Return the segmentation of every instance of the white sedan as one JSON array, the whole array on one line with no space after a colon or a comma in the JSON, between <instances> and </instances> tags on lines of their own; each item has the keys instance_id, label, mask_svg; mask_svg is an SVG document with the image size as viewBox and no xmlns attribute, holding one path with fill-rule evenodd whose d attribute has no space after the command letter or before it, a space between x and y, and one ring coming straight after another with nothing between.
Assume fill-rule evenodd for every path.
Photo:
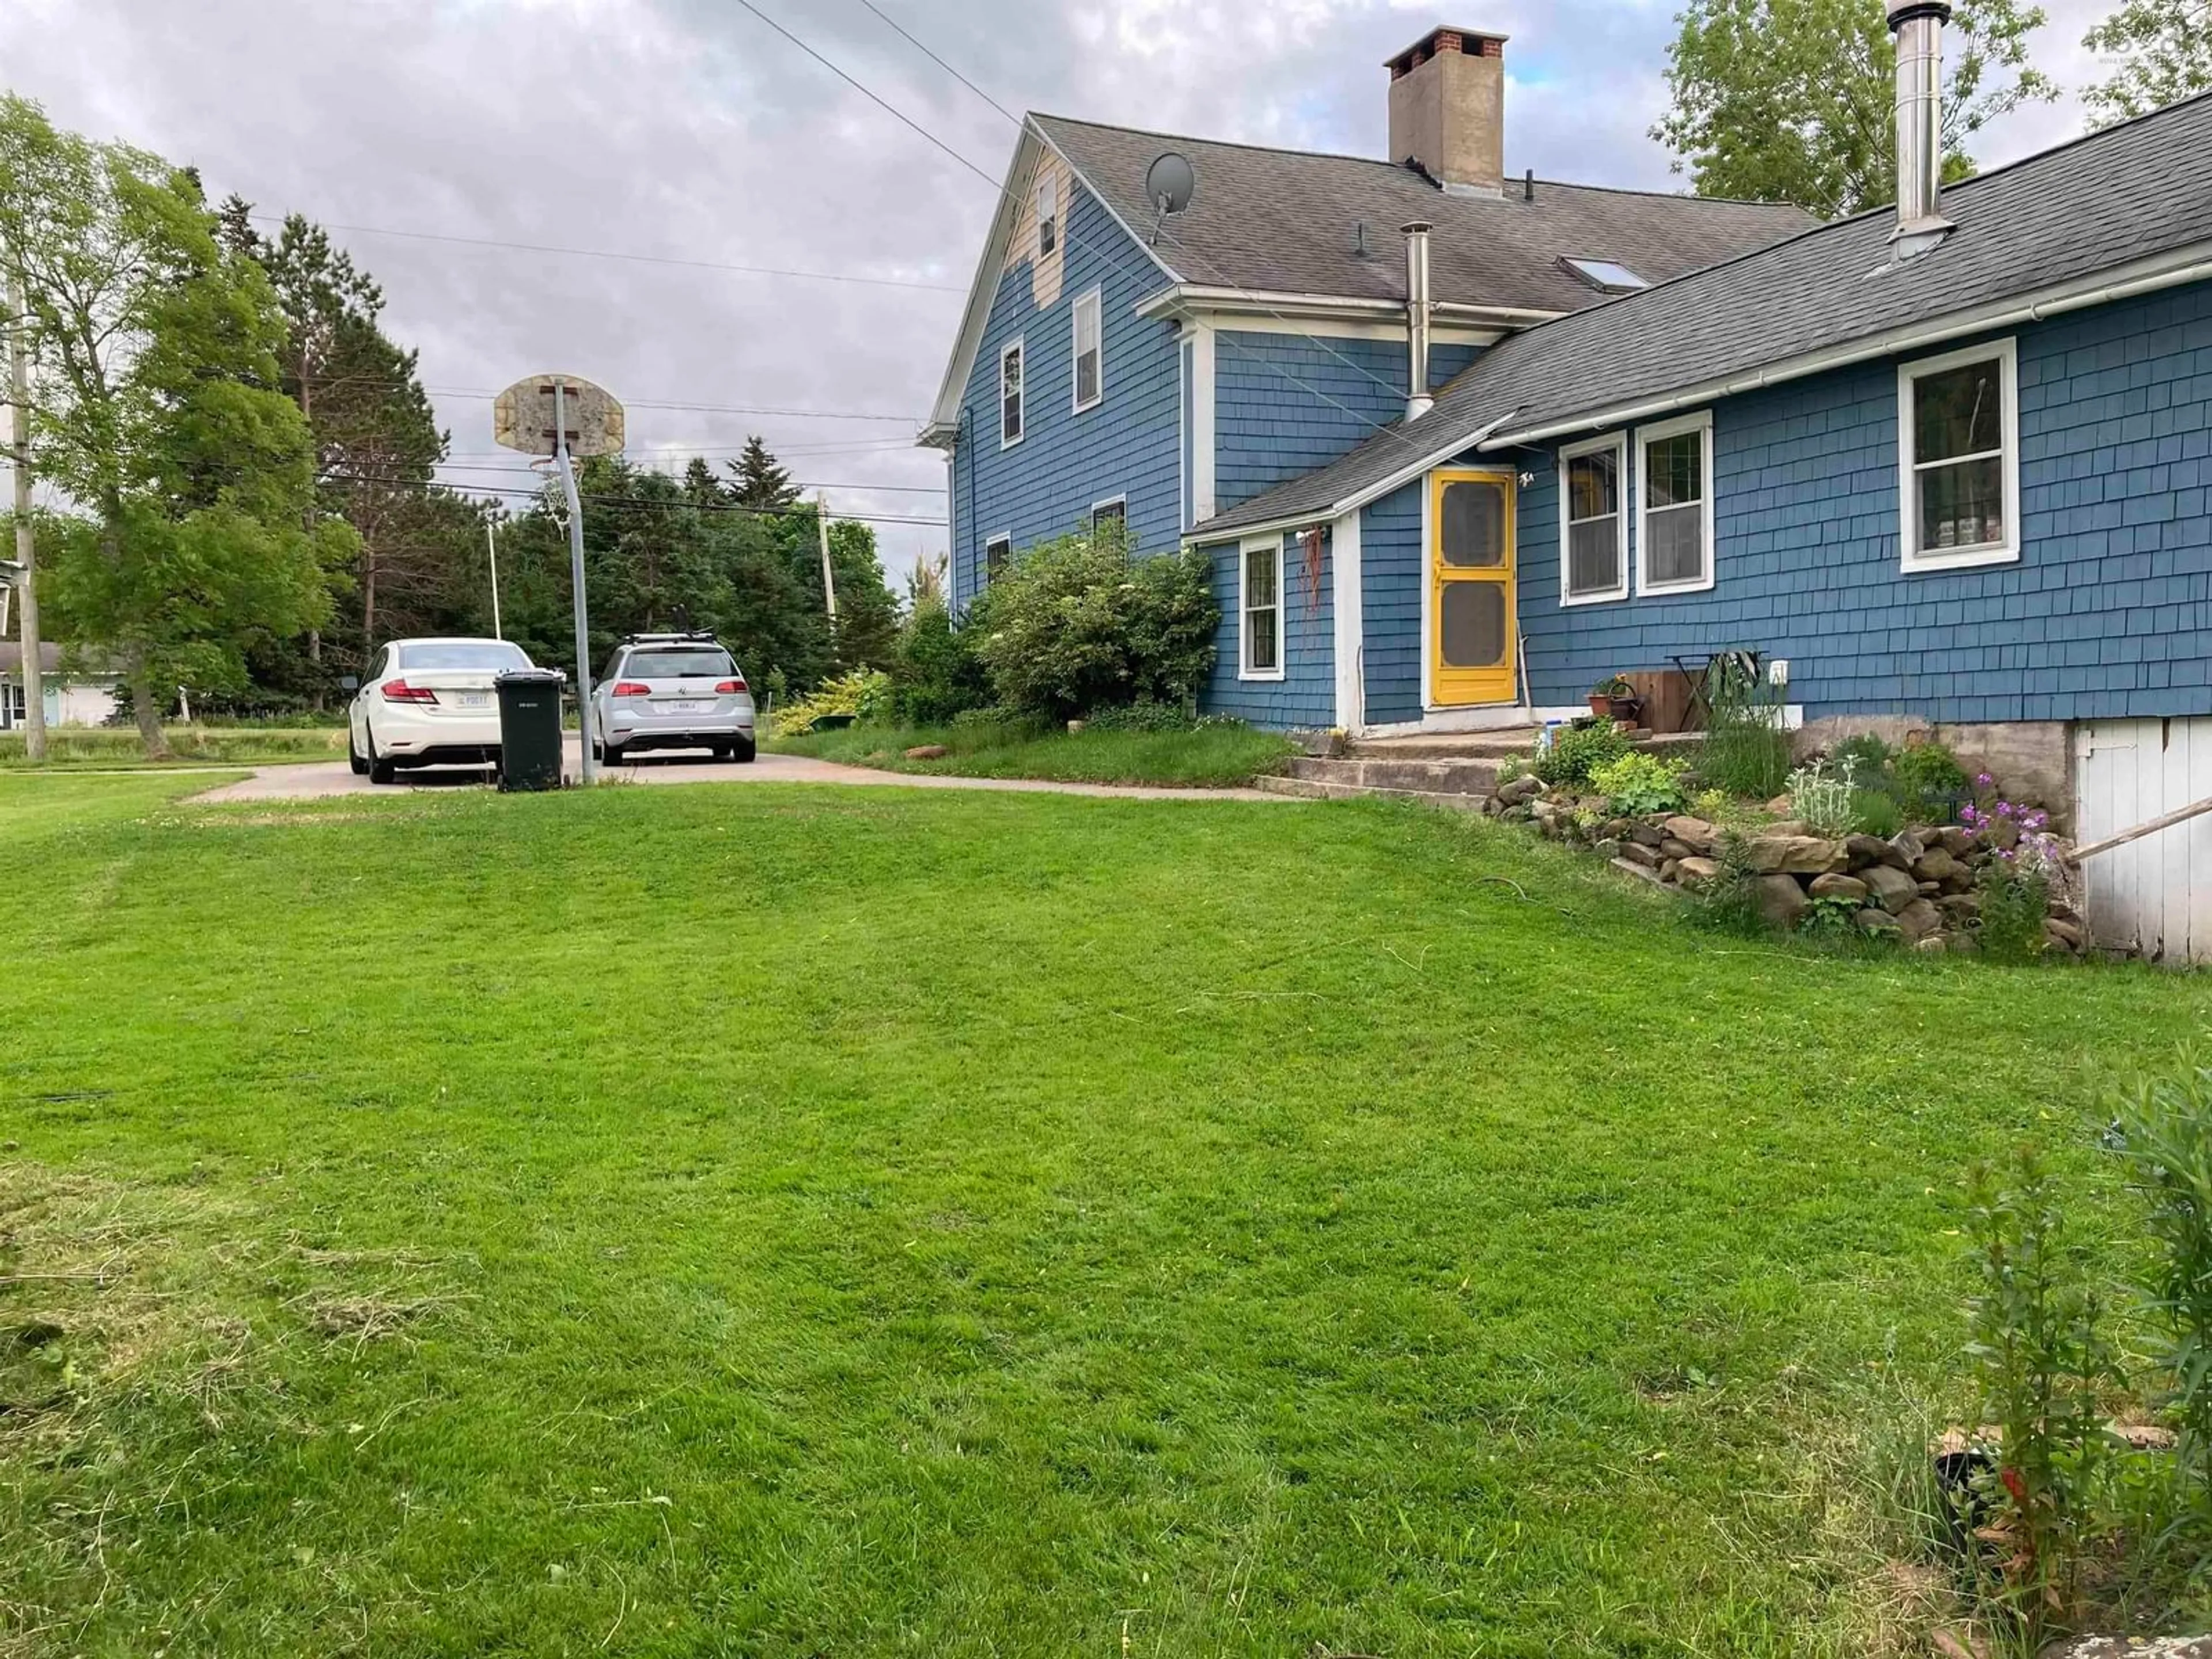
<instances>
[{"instance_id":1,"label":"white sedan","mask_svg":"<svg viewBox=\"0 0 2212 1659\"><path fill-rule=\"evenodd\" d=\"M447 765L497 767L501 753L501 724L495 681L499 674L534 666L524 651L510 642L490 639L451 638L392 641L374 654L349 706L349 758L353 771L380 785L395 782L398 769Z\"/></svg>"}]
</instances>

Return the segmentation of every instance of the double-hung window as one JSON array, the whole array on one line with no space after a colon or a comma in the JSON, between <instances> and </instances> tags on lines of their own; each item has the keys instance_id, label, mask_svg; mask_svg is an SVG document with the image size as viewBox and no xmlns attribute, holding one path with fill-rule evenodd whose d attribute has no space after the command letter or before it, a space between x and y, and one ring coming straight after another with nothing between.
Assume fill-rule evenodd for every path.
<instances>
[{"instance_id":1,"label":"double-hung window","mask_svg":"<svg viewBox=\"0 0 2212 1659\"><path fill-rule=\"evenodd\" d=\"M1284 609L1282 602L1282 541L1279 536L1245 542L1240 549L1239 611L1241 618L1239 678L1249 680L1280 680L1284 676Z\"/></svg>"},{"instance_id":2,"label":"double-hung window","mask_svg":"<svg viewBox=\"0 0 2212 1659\"><path fill-rule=\"evenodd\" d=\"M1117 497L1094 504L1091 511L1091 527L1094 537L1103 530L1117 535L1123 532L1126 522L1126 497Z\"/></svg>"},{"instance_id":3,"label":"double-hung window","mask_svg":"<svg viewBox=\"0 0 2212 1659\"><path fill-rule=\"evenodd\" d=\"M1626 507L1624 494L1626 445L1623 434L1616 434L1561 449L1561 603L1571 605L1625 599L1628 593L1628 541Z\"/></svg>"},{"instance_id":4,"label":"double-hung window","mask_svg":"<svg viewBox=\"0 0 2212 1659\"><path fill-rule=\"evenodd\" d=\"M1024 435L1024 342L1018 338L1002 349L1000 362L1000 397L1001 410L1001 449L1019 442Z\"/></svg>"},{"instance_id":5,"label":"double-hung window","mask_svg":"<svg viewBox=\"0 0 2212 1659\"><path fill-rule=\"evenodd\" d=\"M1103 343L1102 290L1096 289L1077 297L1073 304L1073 410L1078 413L1095 406L1103 400Z\"/></svg>"},{"instance_id":6,"label":"double-hung window","mask_svg":"<svg viewBox=\"0 0 2212 1659\"><path fill-rule=\"evenodd\" d=\"M986 586L999 577L1004 571L1011 559L1011 536L999 535L989 538L985 544L983 580Z\"/></svg>"},{"instance_id":7,"label":"double-hung window","mask_svg":"<svg viewBox=\"0 0 2212 1659\"><path fill-rule=\"evenodd\" d=\"M1038 230L1038 251L1041 257L1054 252L1058 244L1058 196L1056 178L1048 175L1038 179L1036 193L1036 206Z\"/></svg>"},{"instance_id":8,"label":"double-hung window","mask_svg":"<svg viewBox=\"0 0 2212 1659\"><path fill-rule=\"evenodd\" d=\"M2017 364L2015 343L2008 339L1899 367L1899 402L1902 568L1909 572L2014 561L2020 556Z\"/></svg>"},{"instance_id":9,"label":"double-hung window","mask_svg":"<svg viewBox=\"0 0 2212 1659\"><path fill-rule=\"evenodd\" d=\"M1638 429L1637 439L1638 488L1638 590L1644 594L1703 591L1714 586L1713 440L1711 412L1704 412Z\"/></svg>"}]
</instances>

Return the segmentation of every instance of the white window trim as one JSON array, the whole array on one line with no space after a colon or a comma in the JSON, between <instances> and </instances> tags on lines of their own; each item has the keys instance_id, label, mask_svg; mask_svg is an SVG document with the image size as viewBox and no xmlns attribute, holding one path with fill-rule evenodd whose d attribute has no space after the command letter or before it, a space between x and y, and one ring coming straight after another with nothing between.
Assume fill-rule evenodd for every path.
<instances>
[{"instance_id":1,"label":"white window trim","mask_svg":"<svg viewBox=\"0 0 2212 1659\"><path fill-rule=\"evenodd\" d=\"M990 557L991 549L1002 543L1006 546L1006 565L1011 566L1013 550L1013 542L1011 532L992 534L985 538L977 574L976 591L980 593L991 581Z\"/></svg>"},{"instance_id":2,"label":"white window trim","mask_svg":"<svg viewBox=\"0 0 2212 1659\"><path fill-rule=\"evenodd\" d=\"M1059 252L1063 240L1060 222L1060 215L1057 176L1048 172L1040 175L1036 185L1033 204L1039 231L1040 258L1050 257ZM1053 246L1048 250L1042 248L1043 227L1048 224L1053 227ZM1047 211L1047 197L1050 198L1050 211Z\"/></svg>"},{"instance_id":3,"label":"white window trim","mask_svg":"<svg viewBox=\"0 0 2212 1659\"><path fill-rule=\"evenodd\" d=\"M1557 487L1559 502L1559 578L1561 606L1569 607L1624 601L1629 598L1630 545L1628 531L1630 492L1628 434L1625 430L1562 447L1557 455ZM1582 594L1570 592L1571 494L1568 484L1569 463L1577 458L1610 451L1615 454L1617 465L1616 531L1619 581L1613 588Z\"/></svg>"},{"instance_id":4,"label":"white window trim","mask_svg":"<svg viewBox=\"0 0 2212 1659\"><path fill-rule=\"evenodd\" d=\"M1280 535L1251 538L1238 544L1238 680L1250 682L1279 682L1284 680L1286 664L1286 623L1287 597L1285 587L1284 540ZM1275 560L1274 652L1275 668L1269 670L1254 670L1249 665L1251 656L1249 635L1249 613L1246 602L1249 555L1262 551L1272 551Z\"/></svg>"},{"instance_id":5,"label":"white window trim","mask_svg":"<svg viewBox=\"0 0 2212 1659\"><path fill-rule=\"evenodd\" d=\"M1119 506L1122 510L1121 520L1126 534L1127 521L1127 514L1126 493L1093 502L1089 511L1089 526L1095 532L1100 511L1104 508Z\"/></svg>"},{"instance_id":6,"label":"white window trim","mask_svg":"<svg viewBox=\"0 0 2212 1659\"><path fill-rule=\"evenodd\" d=\"M2016 338L2010 337L1899 365L1899 485L1900 501L1900 569L1907 574L1946 571L2018 562L2021 555L2019 399ZM2001 457L2006 536L2003 543L1923 553L1915 550L1918 524L1913 384L1920 378L1994 357L1999 361L2002 453ZM1972 457L1959 457L1943 464L1951 465Z\"/></svg>"},{"instance_id":7,"label":"white window trim","mask_svg":"<svg viewBox=\"0 0 2212 1659\"><path fill-rule=\"evenodd\" d=\"M1028 433L1027 413L1027 393L1030 379L1029 364L1024 337L1018 336L1001 348L999 359L999 383L998 408L1000 428L1000 450L1004 451L1024 441ZM1017 354L1020 356L1022 380L1019 392L1020 406L1020 431L1011 440L1006 436L1006 408L1007 390L1006 367L1008 358Z\"/></svg>"},{"instance_id":8,"label":"white window trim","mask_svg":"<svg viewBox=\"0 0 2212 1659\"><path fill-rule=\"evenodd\" d=\"M1077 296L1071 306L1071 391L1073 413L1079 414L1102 404L1106 391L1103 337L1103 284ZM1080 325L1083 311L1087 303L1095 319L1097 334L1097 375L1096 392L1088 401L1080 400L1076 395L1079 386Z\"/></svg>"},{"instance_id":9,"label":"white window trim","mask_svg":"<svg viewBox=\"0 0 2212 1659\"><path fill-rule=\"evenodd\" d=\"M1636 435L1635 497L1637 505L1635 591L1640 595L1662 596L1710 591L1716 586L1717 552L1715 533L1717 489L1712 411L1707 409L1675 419L1638 428ZM1648 449L1652 444L1692 432L1702 433L1701 483L1703 493L1700 503L1705 564L1702 576L1698 580L1655 583L1647 579L1645 560L1650 542L1648 522L1650 512L1646 485Z\"/></svg>"}]
</instances>

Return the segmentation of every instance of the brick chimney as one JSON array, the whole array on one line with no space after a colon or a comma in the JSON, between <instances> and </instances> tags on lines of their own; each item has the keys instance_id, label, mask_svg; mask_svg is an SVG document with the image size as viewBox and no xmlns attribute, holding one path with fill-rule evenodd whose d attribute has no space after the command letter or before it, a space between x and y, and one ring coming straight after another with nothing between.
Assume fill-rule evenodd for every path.
<instances>
[{"instance_id":1,"label":"brick chimney","mask_svg":"<svg viewBox=\"0 0 2212 1659\"><path fill-rule=\"evenodd\" d=\"M1503 194L1504 49L1508 37L1490 32L1443 27L1387 62L1391 76L1389 97L1389 159L1397 165L1414 160L1447 187L1494 195Z\"/></svg>"}]
</instances>

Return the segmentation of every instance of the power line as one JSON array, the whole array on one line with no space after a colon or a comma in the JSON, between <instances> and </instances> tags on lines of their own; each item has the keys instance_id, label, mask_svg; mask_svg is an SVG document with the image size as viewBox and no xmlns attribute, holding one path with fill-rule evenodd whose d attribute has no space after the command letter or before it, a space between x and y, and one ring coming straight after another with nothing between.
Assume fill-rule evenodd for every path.
<instances>
[{"instance_id":1,"label":"power line","mask_svg":"<svg viewBox=\"0 0 2212 1659\"><path fill-rule=\"evenodd\" d=\"M684 500L659 501L580 491L580 501L623 509L731 514L759 518L812 518L820 509L815 503L784 508L765 508L732 502L701 503ZM329 482L373 484L393 489L443 490L454 495L470 495L534 501L544 500L544 489L474 483L457 483L350 473ZM946 527L948 520L911 515L831 513L831 522L845 521L900 526Z\"/></svg>"},{"instance_id":2,"label":"power line","mask_svg":"<svg viewBox=\"0 0 2212 1659\"><path fill-rule=\"evenodd\" d=\"M879 412L738 405L625 398L617 399L626 407L681 412L724 413L796 418L863 421L919 426L921 422L915 416ZM424 392L434 397L448 397L475 400L492 400L501 395L499 392L475 389L425 386ZM371 381L362 378L353 383L370 385Z\"/></svg>"},{"instance_id":3,"label":"power line","mask_svg":"<svg viewBox=\"0 0 2212 1659\"><path fill-rule=\"evenodd\" d=\"M852 493L902 493L940 495L945 491L942 484L927 486L869 483L854 482L839 483L807 482L793 483L792 488L805 489L833 489ZM447 462L437 464L441 471L479 474L544 477L537 468L525 465L497 465ZM372 477L375 475L342 473L333 475L331 481L341 483L353 477Z\"/></svg>"},{"instance_id":4,"label":"power line","mask_svg":"<svg viewBox=\"0 0 2212 1659\"><path fill-rule=\"evenodd\" d=\"M533 244L445 234L335 223L320 223L319 228L354 234L368 234L512 251L520 251L787 278L866 285L939 293L964 294L966 289L950 285L862 275L769 267L605 250ZM268 222L284 222L286 216L252 212L246 216Z\"/></svg>"}]
</instances>

